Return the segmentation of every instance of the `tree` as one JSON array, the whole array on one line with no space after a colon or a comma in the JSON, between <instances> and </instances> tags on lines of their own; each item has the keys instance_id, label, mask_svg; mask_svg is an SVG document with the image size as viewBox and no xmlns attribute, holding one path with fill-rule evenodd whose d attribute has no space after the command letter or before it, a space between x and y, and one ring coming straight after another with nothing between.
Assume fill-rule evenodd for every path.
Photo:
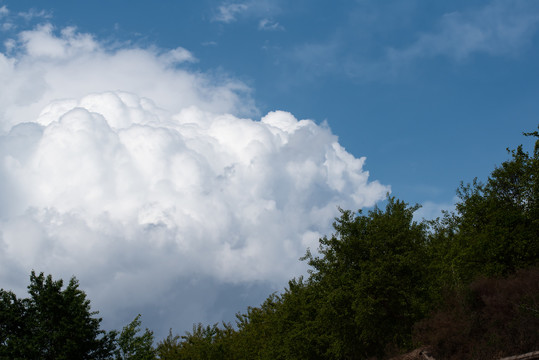
<instances>
[{"instance_id":1,"label":"tree","mask_svg":"<svg viewBox=\"0 0 539 360\"><path fill-rule=\"evenodd\" d=\"M140 319L141 315L139 313L131 323L124 327L117 340L116 359L119 360L152 360L156 359L156 352L153 346L154 337L153 336L153 332L147 329L140 335L136 335L140 332L140 327L141 323Z\"/></svg>"},{"instance_id":2,"label":"tree","mask_svg":"<svg viewBox=\"0 0 539 360\"><path fill-rule=\"evenodd\" d=\"M383 354L387 345L406 347L411 346L411 329L414 322L423 317L428 309L430 302L430 291L427 271L426 246L426 224L413 222L413 213L419 206L410 207L405 203L390 196L385 211L376 208L364 215L341 210L341 217L333 224L337 233L330 238L326 237L320 239L319 252L321 256L315 257L309 251L305 257L312 267L310 281L320 292L322 299L319 304L318 313L318 323L324 324L331 342L326 354L326 358L349 359Z\"/></svg>"},{"instance_id":3,"label":"tree","mask_svg":"<svg viewBox=\"0 0 539 360\"><path fill-rule=\"evenodd\" d=\"M242 351L237 347L232 350L232 344L236 333L230 324L223 323L221 328L217 324L204 326L200 323L193 325L193 332L188 332L183 336L173 336L171 332L167 338L158 344L157 351L160 359L167 360L214 360L235 359L252 358L249 356L237 356Z\"/></svg>"},{"instance_id":4,"label":"tree","mask_svg":"<svg viewBox=\"0 0 539 360\"><path fill-rule=\"evenodd\" d=\"M492 172L485 184L475 181L470 185L461 185L458 194L460 200L456 207L457 213L455 217L456 232L453 247L453 258L462 278L468 283L479 275L491 276L508 275L519 269L537 264L539 256L539 149L536 142L535 153L531 156L523 150L522 144L515 150L508 150L512 158L504 162ZM536 132L528 134L537 136Z\"/></svg>"},{"instance_id":5,"label":"tree","mask_svg":"<svg viewBox=\"0 0 539 360\"><path fill-rule=\"evenodd\" d=\"M169 334L166 338L159 342L156 349L157 355L160 360L176 360L181 359L181 339L179 335L172 335L172 329L170 329Z\"/></svg>"},{"instance_id":6,"label":"tree","mask_svg":"<svg viewBox=\"0 0 539 360\"><path fill-rule=\"evenodd\" d=\"M417 343L430 345L436 359L499 359L503 357L535 351L539 342L539 268L530 268L502 278L479 278L467 286L459 289L453 289L445 298L442 306L429 317L416 324L414 331L414 336Z\"/></svg>"},{"instance_id":7,"label":"tree","mask_svg":"<svg viewBox=\"0 0 539 360\"><path fill-rule=\"evenodd\" d=\"M0 290L0 358L45 359L108 359L114 348L115 333L100 330L101 318L95 318L96 312L92 312L90 308L90 301L86 299L86 295L79 287L78 281L73 277L66 288L62 290L63 284L62 280L53 281L51 274L45 277L43 273L37 275L32 271L28 288L29 298L19 299L10 291Z\"/></svg>"}]
</instances>

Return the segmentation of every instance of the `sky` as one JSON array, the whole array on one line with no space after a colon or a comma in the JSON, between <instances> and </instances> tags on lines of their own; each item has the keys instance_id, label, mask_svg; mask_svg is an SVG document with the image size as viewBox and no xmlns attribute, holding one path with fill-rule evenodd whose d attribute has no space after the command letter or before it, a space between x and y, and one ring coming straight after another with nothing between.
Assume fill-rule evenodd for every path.
<instances>
[{"instance_id":1,"label":"sky","mask_svg":"<svg viewBox=\"0 0 539 360\"><path fill-rule=\"evenodd\" d=\"M288 280L306 273L306 265L298 260L307 248L316 249L318 238L332 233L331 223L340 208L357 210L383 206L387 192L411 204L422 204L415 218L436 218L442 209L452 209L460 181L484 180L496 165L507 159L507 149L526 142L521 132L537 130L539 107L539 2L531 0L454 1L450 2L346 0L330 1L207 0L195 1L58 1L0 0L0 286L23 295L32 269L66 279L76 275L107 328L121 328L141 312L143 324L153 330L159 340L170 330L181 334L197 322L233 321L235 313L260 304L270 293L284 289Z\"/></svg>"}]
</instances>

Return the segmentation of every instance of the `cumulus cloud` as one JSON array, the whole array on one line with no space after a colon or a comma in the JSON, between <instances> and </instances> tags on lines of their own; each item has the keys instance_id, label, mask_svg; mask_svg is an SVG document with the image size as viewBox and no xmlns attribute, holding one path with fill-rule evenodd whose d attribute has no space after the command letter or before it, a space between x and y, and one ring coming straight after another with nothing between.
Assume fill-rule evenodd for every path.
<instances>
[{"instance_id":1,"label":"cumulus cloud","mask_svg":"<svg viewBox=\"0 0 539 360\"><path fill-rule=\"evenodd\" d=\"M256 114L257 110L249 97L249 88L242 83L221 75L212 76L180 69L177 65L183 62L196 60L188 51L179 47L169 51L162 51L154 49L127 48L107 49L89 34L78 33L74 28L62 29L57 33L52 25L46 24L31 30L21 32L11 43L10 50L15 55L0 54L0 75L3 85L0 89L0 118L3 131L7 130L17 123L31 121L37 117L42 109L53 100L67 98L79 98L89 93L96 93L113 90L120 90L133 93L149 99L158 99L160 107L172 112L176 112L188 106L196 106L211 112L250 115Z\"/></svg>"},{"instance_id":2,"label":"cumulus cloud","mask_svg":"<svg viewBox=\"0 0 539 360\"><path fill-rule=\"evenodd\" d=\"M235 313L241 295L246 302L270 289L275 290L306 269L298 260L307 247L316 247L319 236L329 233L338 206L353 209L371 205L384 198L389 188L369 179L369 173L363 169L365 158L356 158L345 150L327 125L319 125L310 120L299 120L286 111L273 111L259 118L246 86L237 81L182 69L182 62L195 60L192 54L181 48L166 52L153 49L127 48L108 49L88 34L80 34L73 27L57 31L49 24L18 34L11 54L0 54L0 122L2 130L0 141L0 276L1 286L21 291L31 268L67 278L75 274L110 325L117 328L131 319L121 317L128 309L154 315L156 332L190 327L190 321L218 321L223 312Z\"/></svg>"}]
</instances>

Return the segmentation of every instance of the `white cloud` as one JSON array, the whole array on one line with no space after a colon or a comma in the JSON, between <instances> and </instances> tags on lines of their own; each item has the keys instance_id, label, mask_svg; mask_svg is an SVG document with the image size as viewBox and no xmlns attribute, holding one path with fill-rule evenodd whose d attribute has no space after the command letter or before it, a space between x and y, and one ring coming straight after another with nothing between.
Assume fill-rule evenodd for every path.
<instances>
[{"instance_id":1,"label":"white cloud","mask_svg":"<svg viewBox=\"0 0 539 360\"><path fill-rule=\"evenodd\" d=\"M30 21L34 19L50 19L53 15L49 12L44 10L30 9L29 11L25 12L19 12L18 15L27 21Z\"/></svg>"},{"instance_id":2,"label":"white cloud","mask_svg":"<svg viewBox=\"0 0 539 360\"><path fill-rule=\"evenodd\" d=\"M8 8L4 5L1 7L0 8L0 18L9 14L9 12Z\"/></svg>"},{"instance_id":3,"label":"white cloud","mask_svg":"<svg viewBox=\"0 0 539 360\"><path fill-rule=\"evenodd\" d=\"M79 248L99 243L107 249L107 236L98 235L107 227L118 241L140 241L151 249L168 248L163 259L181 259L185 261L176 271L193 270L228 281L286 279L297 266L296 260L304 250L301 241L307 232L327 230L338 205L352 208L371 205L383 197L387 189L375 182L369 183L367 173L362 170L364 159L356 159L342 148L330 131L307 120L297 121L290 113L272 112L258 121L227 115L214 115L192 107L171 115L157 108L152 101L129 93L110 92L88 95L80 99L60 100L46 106L36 121L16 126L4 138L4 175L13 185L10 191L17 199L16 207L8 208L4 229L10 229L15 219L41 226L36 242L54 239L59 250L72 257ZM3 233L10 257L46 261L50 261L34 243L30 248L18 242L20 230ZM69 236L61 237L77 221L85 228L78 237L85 233L94 234L85 244L73 243ZM90 249L85 249L76 263L94 262L96 258L87 256Z\"/></svg>"},{"instance_id":4,"label":"white cloud","mask_svg":"<svg viewBox=\"0 0 539 360\"><path fill-rule=\"evenodd\" d=\"M440 21L436 32L421 34L415 43L405 49L390 49L388 53L390 60L395 63L406 62L419 58L436 56L440 55L450 57L459 60L463 60L476 53L484 53L492 55L512 55L520 50L531 38L539 26L539 5L535 2L519 0L495 0L482 8L472 11L456 12L445 14Z\"/></svg>"},{"instance_id":5,"label":"white cloud","mask_svg":"<svg viewBox=\"0 0 539 360\"><path fill-rule=\"evenodd\" d=\"M263 29L260 24L265 23L269 28L263 30L279 30L283 27L276 22L266 19L281 12L280 11L279 1L271 0L244 0L246 1L236 2L225 1L216 9L212 19L214 21L226 23L231 23L236 21L241 17L246 17L258 19L262 18L259 24L259 29ZM275 26L275 29L270 27Z\"/></svg>"},{"instance_id":6,"label":"white cloud","mask_svg":"<svg viewBox=\"0 0 539 360\"><path fill-rule=\"evenodd\" d=\"M177 48L167 52L161 56L164 61L168 64L171 65L179 64L185 62L196 62L197 60L192 53L181 47Z\"/></svg>"},{"instance_id":7,"label":"white cloud","mask_svg":"<svg viewBox=\"0 0 539 360\"><path fill-rule=\"evenodd\" d=\"M305 270L298 259L320 234L328 234L338 206L354 209L372 205L384 197L389 188L369 179L363 168L365 158L356 158L343 149L329 128L281 111L271 112L259 119L246 118L257 114L248 90L242 83L180 68L175 64L195 58L181 47L166 53L153 49L127 48L107 49L89 34L81 34L71 27L56 33L51 25L45 25L19 34L11 54L0 54L0 123L3 133L0 138L0 280L4 287L20 290L31 268L67 278L75 274L108 324L117 328L132 319L132 314L121 315L127 311L154 313L155 332L191 327L189 321L218 321L215 309L232 314L239 310L236 303L224 308L219 299L231 290L274 289Z\"/></svg>"},{"instance_id":8,"label":"white cloud","mask_svg":"<svg viewBox=\"0 0 539 360\"><path fill-rule=\"evenodd\" d=\"M4 5L0 8L0 20L4 21L2 22L0 27L2 31L7 31L11 30L14 26L14 25L9 19L10 10Z\"/></svg>"},{"instance_id":9,"label":"white cloud","mask_svg":"<svg viewBox=\"0 0 539 360\"><path fill-rule=\"evenodd\" d=\"M280 24L279 23L269 19L261 19L259 23L259 30L272 31L283 31L284 27Z\"/></svg>"},{"instance_id":10,"label":"white cloud","mask_svg":"<svg viewBox=\"0 0 539 360\"><path fill-rule=\"evenodd\" d=\"M53 34L53 28L51 24L39 25L36 30L20 32L20 39L24 46L26 53L33 58L67 58L77 54L85 54L96 50L97 44L92 37L86 34L80 34L76 33L75 29L71 27L66 28L61 31L61 37L55 37Z\"/></svg>"},{"instance_id":11,"label":"white cloud","mask_svg":"<svg viewBox=\"0 0 539 360\"><path fill-rule=\"evenodd\" d=\"M258 113L248 95L250 90L242 83L223 76L219 78L180 69L175 66L180 61L194 61L194 57L186 50L179 48L166 52L149 49L132 48L106 49L90 35L77 33L73 28L63 29L57 37L51 25L43 25L33 30L21 32L12 52L20 54L15 57L0 54L0 74L3 84L0 90L0 111L1 129L7 130L18 123L32 121L48 103L56 99L69 98L79 98L89 93L96 93L113 90L125 91L156 100L158 106L173 112L192 105L217 113L226 112L242 115L252 115Z\"/></svg>"},{"instance_id":12,"label":"white cloud","mask_svg":"<svg viewBox=\"0 0 539 360\"><path fill-rule=\"evenodd\" d=\"M236 21L236 17L240 14L248 10L249 6L244 3L231 3L227 4L223 4L217 8L217 12L212 19L219 22L230 23Z\"/></svg>"}]
</instances>

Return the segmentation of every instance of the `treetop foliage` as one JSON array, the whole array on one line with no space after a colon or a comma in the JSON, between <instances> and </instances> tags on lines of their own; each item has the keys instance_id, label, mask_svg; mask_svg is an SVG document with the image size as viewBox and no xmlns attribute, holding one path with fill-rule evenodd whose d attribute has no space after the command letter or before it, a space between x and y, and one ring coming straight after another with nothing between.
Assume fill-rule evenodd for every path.
<instances>
[{"instance_id":1,"label":"treetop foliage","mask_svg":"<svg viewBox=\"0 0 539 360\"><path fill-rule=\"evenodd\" d=\"M7 359L103 359L108 358L114 346L115 333L108 333L100 329L101 318L95 318L96 312L92 312L90 308L90 302L83 291L79 289L79 283L74 277L70 280L66 288L62 290L63 280L53 280L50 274L46 278L42 272L38 275L32 271L28 288L29 298L19 299L10 291L0 290L0 358Z\"/></svg>"},{"instance_id":2,"label":"treetop foliage","mask_svg":"<svg viewBox=\"0 0 539 360\"><path fill-rule=\"evenodd\" d=\"M156 351L153 346L154 337L153 336L153 332L147 329L139 336L141 322L140 319L141 315L139 313L132 322L124 327L117 340L117 349L114 351L116 360L152 360L156 359Z\"/></svg>"}]
</instances>

